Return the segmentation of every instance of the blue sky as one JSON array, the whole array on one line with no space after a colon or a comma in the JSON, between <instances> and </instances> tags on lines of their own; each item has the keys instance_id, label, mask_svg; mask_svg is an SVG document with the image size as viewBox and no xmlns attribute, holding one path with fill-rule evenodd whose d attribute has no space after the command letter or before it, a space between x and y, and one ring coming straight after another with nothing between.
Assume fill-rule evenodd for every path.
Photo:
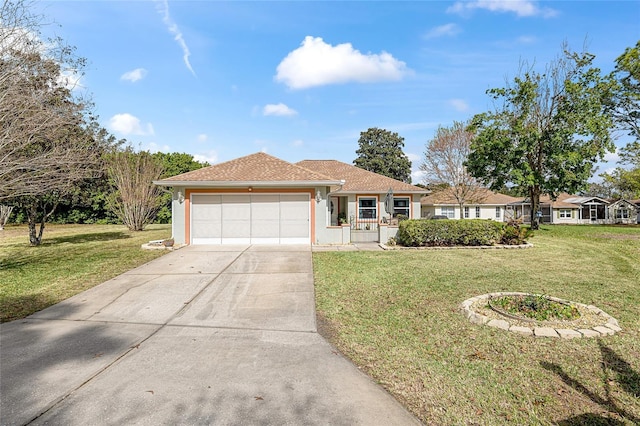
<instances>
[{"instance_id":1,"label":"blue sky","mask_svg":"<svg viewBox=\"0 0 640 426\"><path fill-rule=\"evenodd\" d=\"M617 56L640 39L640 1L583 1L477 0L454 2L433 1L389 2L377 1L323 2L289 1L60 1L36 3L46 17L57 24L44 28L76 46L78 54L88 59L88 66L80 86L91 94L102 124L116 136L150 151L187 152L214 164L260 151L294 162L305 159L335 159L349 163L353 162L360 132L372 127L387 128L405 138L405 152L413 162L413 183L421 182L419 167L424 147L439 125L446 126L492 108L486 89L503 86L517 74L522 59L543 66L558 55L565 40L573 50L581 50L587 42L587 50L596 55L596 66L609 73ZM609 155L600 172L614 166L615 154Z\"/></svg>"}]
</instances>

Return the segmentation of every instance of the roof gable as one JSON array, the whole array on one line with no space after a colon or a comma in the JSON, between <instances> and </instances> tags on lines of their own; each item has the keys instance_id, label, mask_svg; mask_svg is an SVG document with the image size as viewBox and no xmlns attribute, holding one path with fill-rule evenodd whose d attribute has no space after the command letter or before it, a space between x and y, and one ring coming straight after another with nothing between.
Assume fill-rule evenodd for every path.
<instances>
[{"instance_id":1,"label":"roof gable","mask_svg":"<svg viewBox=\"0 0 640 426\"><path fill-rule=\"evenodd\" d=\"M160 184L170 185L179 182L209 182L213 183L246 182L322 182L328 185L336 184L335 180L318 172L307 169L280 159L262 152L260 152L232 160L171 177L158 182Z\"/></svg>"},{"instance_id":2,"label":"roof gable","mask_svg":"<svg viewBox=\"0 0 640 426\"><path fill-rule=\"evenodd\" d=\"M611 207L616 208L622 206L626 206L627 208L631 208L635 209L638 207L637 203L634 203L633 200L621 199L620 199L613 201L612 199L610 206Z\"/></svg>"},{"instance_id":3,"label":"roof gable","mask_svg":"<svg viewBox=\"0 0 640 426\"><path fill-rule=\"evenodd\" d=\"M521 199L504 194L494 192L486 188L480 188L478 192L467 202L464 203L467 205L504 205L516 202ZM421 198L421 205L458 205L458 202L454 196L452 188L448 188L443 190L435 192L427 196Z\"/></svg>"},{"instance_id":4,"label":"roof gable","mask_svg":"<svg viewBox=\"0 0 640 426\"><path fill-rule=\"evenodd\" d=\"M426 189L422 188L394 179L345 163L335 160L304 160L296 163L296 165L330 177L336 180L345 180L344 186L337 192L352 193L381 193L386 192L390 189L396 193L425 193L430 192Z\"/></svg>"}]
</instances>

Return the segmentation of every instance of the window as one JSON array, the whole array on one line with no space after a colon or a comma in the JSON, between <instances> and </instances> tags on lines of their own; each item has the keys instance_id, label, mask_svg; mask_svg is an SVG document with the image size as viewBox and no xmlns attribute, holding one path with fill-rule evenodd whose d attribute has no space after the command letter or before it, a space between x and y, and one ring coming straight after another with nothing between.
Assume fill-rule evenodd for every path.
<instances>
[{"instance_id":1,"label":"window","mask_svg":"<svg viewBox=\"0 0 640 426\"><path fill-rule=\"evenodd\" d=\"M394 217L398 217L400 215L404 216L409 219L410 215L410 198L395 198L395 196L393 200L394 208Z\"/></svg>"},{"instance_id":2,"label":"window","mask_svg":"<svg viewBox=\"0 0 640 426\"><path fill-rule=\"evenodd\" d=\"M441 214L445 216L450 219L454 219L455 217L455 212L454 207L441 207Z\"/></svg>"},{"instance_id":3,"label":"window","mask_svg":"<svg viewBox=\"0 0 640 426\"><path fill-rule=\"evenodd\" d=\"M502 218L501 217L501 209L500 207L496 207L495 210L495 217L498 219Z\"/></svg>"},{"instance_id":4,"label":"window","mask_svg":"<svg viewBox=\"0 0 640 426\"><path fill-rule=\"evenodd\" d=\"M465 219L469 218L469 207L464 207L464 217Z\"/></svg>"},{"instance_id":5,"label":"window","mask_svg":"<svg viewBox=\"0 0 640 426\"><path fill-rule=\"evenodd\" d=\"M625 208L621 208L616 210L616 219L628 219L629 217L629 210Z\"/></svg>"},{"instance_id":6,"label":"window","mask_svg":"<svg viewBox=\"0 0 640 426\"><path fill-rule=\"evenodd\" d=\"M561 218L570 218L572 217L572 213L571 209L561 209L560 208L558 217Z\"/></svg>"},{"instance_id":7,"label":"window","mask_svg":"<svg viewBox=\"0 0 640 426\"><path fill-rule=\"evenodd\" d=\"M475 216L476 218L480 218L480 208L481 207L477 206L475 208Z\"/></svg>"},{"instance_id":8,"label":"window","mask_svg":"<svg viewBox=\"0 0 640 426\"><path fill-rule=\"evenodd\" d=\"M359 219L377 219L377 198L359 198Z\"/></svg>"}]
</instances>

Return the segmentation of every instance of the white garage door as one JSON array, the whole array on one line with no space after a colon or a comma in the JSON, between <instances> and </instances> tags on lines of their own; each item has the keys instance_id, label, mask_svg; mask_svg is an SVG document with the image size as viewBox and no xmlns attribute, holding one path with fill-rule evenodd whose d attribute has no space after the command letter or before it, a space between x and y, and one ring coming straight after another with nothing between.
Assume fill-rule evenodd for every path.
<instances>
[{"instance_id":1,"label":"white garage door","mask_svg":"<svg viewBox=\"0 0 640 426\"><path fill-rule=\"evenodd\" d=\"M304 194L226 194L222 195L206 194L193 194L191 200L191 244L310 244L310 195Z\"/></svg>"}]
</instances>

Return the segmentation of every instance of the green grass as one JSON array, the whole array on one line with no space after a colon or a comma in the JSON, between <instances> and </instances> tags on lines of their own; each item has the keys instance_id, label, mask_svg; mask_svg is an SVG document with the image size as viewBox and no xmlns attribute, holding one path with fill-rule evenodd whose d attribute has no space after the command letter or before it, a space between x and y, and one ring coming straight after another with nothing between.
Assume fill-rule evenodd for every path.
<instances>
[{"instance_id":1,"label":"green grass","mask_svg":"<svg viewBox=\"0 0 640 426\"><path fill-rule=\"evenodd\" d=\"M42 246L30 247L27 226L7 226L0 234L0 323L22 318L63 300L162 255L164 251L150 251L141 249L140 245L151 240L170 238L171 234L170 225L152 225L142 232L130 232L124 226L112 225L46 225Z\"/></svg>"},{"instance_id":2,"label":"green grass","mask_svg":"<svg viewBox=\"0 0 640 426\"><path fill-rule=\"evenodd\" d=\"M640 423L640 227L557 226L540 229L531 241L535 248L520 250L472 250L360 252L314 252L314 266L317 306L325 335L346 355L387 389L426 424L532 424L591 425ZM599 307L618 319L624 332L599 339L536 339L485 326L472 325L459 312L459 304L467 298L495 291L521 291L554 296Z\"/></svg>"}]
</instances>

